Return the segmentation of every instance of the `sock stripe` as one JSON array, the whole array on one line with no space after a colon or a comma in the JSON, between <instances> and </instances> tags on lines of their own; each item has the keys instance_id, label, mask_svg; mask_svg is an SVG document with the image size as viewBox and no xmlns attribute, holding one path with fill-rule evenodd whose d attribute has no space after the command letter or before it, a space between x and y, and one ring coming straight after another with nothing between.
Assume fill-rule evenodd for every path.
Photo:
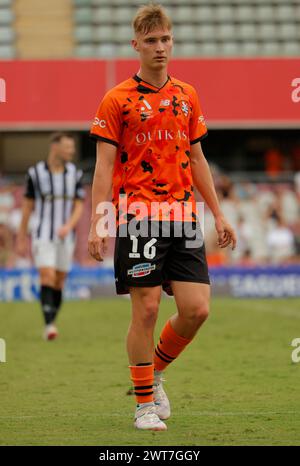
<instances>
[{"instance_id":1,"label":"sock stripe","mask_svg":"<svg viewBox=\"0 0 300 466\"><path fill-rule=\"evenodd\" d=\"M153 385L149 385L145 386L135 386L134 388L135 390L139 390L152 389L153 387Z\"/></svg>"},{"instance_id":2,"label":"sock stripe","mask_svg":"<svg viewBox=\"0 0 300 466\"><path fill-rule=\"evenodd\" d=\"M130 366L131 376L131 380L132 380L137 403L153 403L153 394L154 372L154 367L153 362L150 366L148 363L142 363L143 365Z\"/></svg>"},{"instance_id":3,"label":"sock stripe","mask_svg":"<svg viewBox=\"0 0 300 466\"><path fill-rule=\"evenodd\" d=\"M162 331L156 347L154 353L154 366L156 371L163 371L168 365L174 361L192 340L193 339L188 339L179 335L173 328L170 320L166 322L166 323Z\"/></svg>"},{"instance_id":4,"label":"sock stripe","mask_svg":"<svg viewBox=\"0 0 300 466\"><path fill-rule=\"evenodd\" d=\"M134 392L136 393L134 394L140 397L141 396L146 396L153 395L153 391L149 392L141 393Z\"/></svg>"},{"instance_id":5,"label":"sock stripe","mask_svg":"<svg viewBox=\"0 0 300 466\"><path fill-rule=\"evenodd\" d=\"M160 353L166 358L170 359L171 361L177 358L173 357L172 357L162 351L159 345L157 345L157 349L159 352Z\"/></svg>"},{"instance_id":6,"label":"sock stripe","mask_svg":"<svg viewBox=\"0 0 300 466\"><path fill-rule=\"evenodd\" d=\"M171 361L170 361L166 359L158 353L158 352L155 348L155 353L157 356L158 357L165 362L169 364Z\"/></svg>"}]
</instances>

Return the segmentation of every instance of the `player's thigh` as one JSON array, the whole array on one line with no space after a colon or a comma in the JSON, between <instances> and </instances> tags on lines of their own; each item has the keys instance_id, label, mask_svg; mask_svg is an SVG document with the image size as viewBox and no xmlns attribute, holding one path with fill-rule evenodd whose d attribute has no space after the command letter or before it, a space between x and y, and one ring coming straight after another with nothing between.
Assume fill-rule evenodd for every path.
<instances>
[{"instance_id":1,"label":"player's thigh","mask_svg":"<svg viewBox=\"0 0 300 466\"><path fill-rule=\"evenodd\" d=\"M66 273L70 271L71 267L72 267L75 244L73 241L59 241L56 245L56 270L62 272Z\"/></svg>"},{"instance_id":2,"label":"player's thigh","mask_svg":"<svg viewBox=\"0 0 300 466\"><path fill-rule=\"evenodd\" d=\"M155 286L151 287L130 287L129 290L131 299L132 309L132 322L137 323L142 322L150 325L154 325L156 321L158 314L162 291L161 286Z\"/></svg>"},{"instance_id":3,"label":"player's thigh","mask_svg":"<svg viewBox=\"0 0 300 466\"><path fill-rule=\"evenodd\" d=\"M32 241L32 253L34 261L35 266L39 269L43 268L47 268L55 269L56 261L56 248L54 242L50 241L45 241L36 239Z\"/></svg>"},{"instance_id":4,"label":"player's thigh","mask_svg":"<svg viewBox=\"0 0 300 466\"><path fill-rule=\"evenodd\" d=\"M179 315L185 318L195 318L204 319L208 317L209 312L210 300L210 285L205 283L201 283L178 281L171 281L172 289L176 303Z\"/></svg>"},{"instance_id":5,"label":"player's thigh","mask_svg":"<svg viewBox=\"0 0 300 466\"><path fill-rule=\"evenodd\" d=\"M166 280L171 283L178 282L201 284L209 285L210 281L204 243L201 236L197 239L193 229L189 233L188 237L184 230L181 237L174 238L171 249L166 262L164 272ZM193 233L194 237L190 236ZM190 229L192 224L190 224Z\"/></svg>"}]
</instances>

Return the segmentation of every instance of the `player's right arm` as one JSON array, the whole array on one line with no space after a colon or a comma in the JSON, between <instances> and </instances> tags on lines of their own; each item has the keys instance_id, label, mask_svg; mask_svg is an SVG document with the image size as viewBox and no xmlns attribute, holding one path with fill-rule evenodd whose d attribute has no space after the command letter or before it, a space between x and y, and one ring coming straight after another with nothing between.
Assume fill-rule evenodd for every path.
<instances>
[{"instance_id":1,"label":"player's right arm","mask_svg":"<svg viewBox=\"0 0 300 466\"><path fill-rule=\"evenodd\" d=\"M27 239L28 225L31 214L33 212L35 205L35 191L33 181L30 175L29 170L27 174L26 183L24 197L22 207L22 216L21 221L17 235L16 242L16 249L18 254L22 256L26 255L27 245Z\"/></svg>"},{"instance_id":2,"label":"player's right arm","mask_svg":"<svg viewBox=\"0 0 300 466\"><path fill-rule=\"evenodd\" d=\"M108 237L99 235L97 231L97 224L99 227L99 222L103 214L97 213L97 206L99 209L99 204L103 202L107 202L111 201L111 195L114 165L117 152L117 148L115 145L101 141L97 141L97 157L93 181L92 188L92 210L91 223L88 241L88 250L91 256L98 261L102 261L107 248Z\"/></svg>"},{"instance_id":3,"label":"player's right arm","mask_svg":"<svg viewBox=\"0 0 300 466\"><path fill-rule=\"evenodd\" d=\"M27 237L28 225L31 214L34 209L34 199L28 198L24 198L22 208L22 217L16 240L16 249L18 254L22 256L26 255L27 245Z\"/></svg>"}]
</instances>

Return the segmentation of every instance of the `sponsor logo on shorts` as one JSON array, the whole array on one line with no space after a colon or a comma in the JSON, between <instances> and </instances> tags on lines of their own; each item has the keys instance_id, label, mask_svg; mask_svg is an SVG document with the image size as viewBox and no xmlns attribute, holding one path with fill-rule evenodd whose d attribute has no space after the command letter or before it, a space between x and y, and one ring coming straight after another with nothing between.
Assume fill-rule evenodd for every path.
<instances>
[{"instance_id":1,"label":"sponsor logo on shorts","mask_svg":"<svg viewBox=\"0 0 300 466\"><path fill-rule=\"evenodd\" d=\"M133 278L143 277L149 275L151 272L152 271L156 269L156 265L155 265L148 263L144 263L140 264L134 265L132 269L128 270L127 274L130 275L132 275Z\"/></svg>"}]
</instances>

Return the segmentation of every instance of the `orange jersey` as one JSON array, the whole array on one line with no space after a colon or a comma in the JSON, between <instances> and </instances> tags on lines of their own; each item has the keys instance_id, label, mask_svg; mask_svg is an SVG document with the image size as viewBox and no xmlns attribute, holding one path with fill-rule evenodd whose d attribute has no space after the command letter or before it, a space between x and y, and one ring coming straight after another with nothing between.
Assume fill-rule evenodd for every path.
<instances>
[{"instance_id":1,"label":"orange jersey","mask_svg":"<svg viewBox=\"0 0 300 466\"><path fill-rule=\"evenodd\" d=\"M91 136L114 145L118 148L113 177L113 201L118 211L120 223L126 220L126 215L119 204L120 195L126 195L128 207L133 203L143 202L150 208L151 204L164 202L169 204L178 203L182 206L189 204L191 211L190 217L195 218L195 203L193 183L190 162L190 146L198 142L207 135L207 129L195 89L190 85L170 77L162 88L158 88L142 80L137 75L112 88L104 97L98 108L91 130ZM148 210L148 215L162 220L161 212L156 216Z\"/></svg>"}]
</instances>

